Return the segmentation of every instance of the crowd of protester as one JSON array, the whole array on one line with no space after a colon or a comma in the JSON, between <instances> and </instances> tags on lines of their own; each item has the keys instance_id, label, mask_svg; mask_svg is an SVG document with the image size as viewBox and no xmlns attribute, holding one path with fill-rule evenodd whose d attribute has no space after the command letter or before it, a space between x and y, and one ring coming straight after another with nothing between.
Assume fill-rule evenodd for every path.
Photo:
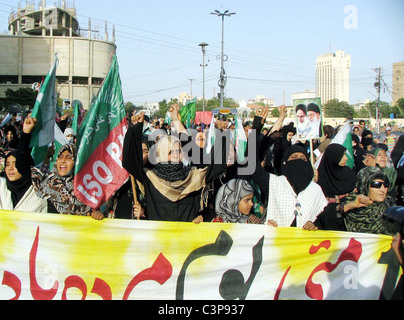
<instances>
[{"instance_id":1,"label":"crowd of protester","mask_svg":"<svg viewBox=\"0 0 404 320\"><path fill-rule=\"evenodd\" d=\"M345 147L332 141L338 130L328 125L323 127L324 137L311 141L297 141L295 123L284 124L286 116L285 107L279 107L279 118L271 128L266 126L269 109L265 107L258 111L252 122L244 122L244 128L248 145L246 155L249 161L255 161L255 172L247 175L239 174L246 165L237 159L234 119L222 119L214 122L218 133L212 148L209 125L196 125L186 128L179 116L179 105L173 105L170 109L171 123L152 121L142 113L128 116L128 130L124 139L122 165L131 176L105 205L95 210L80 202L74 194L73 184L76 148L72 131L66 118L58 123L70 142L59 150L54 168L34 166L30 146L31 133L37 121L28 115L23 120L14 118L1 129L1 146L0 209L7 210L54 213L91 216L95 219L133 219L192 222L264 224L274 227L297 227L309 230L329 230L391 235L395 237L392 247L402 264L402 240L400 235L390 234L382 218L384 212L391 206L404 206L404 135L399 138L391 134L391 128L386 128L386 138L381 141L374 137L372 131L361 120L360 125L352 128L352 140L354 164L352 168L347 166L348 155ZM312 164L321 159L317 170Z\"/></svg>"}]
</instances>

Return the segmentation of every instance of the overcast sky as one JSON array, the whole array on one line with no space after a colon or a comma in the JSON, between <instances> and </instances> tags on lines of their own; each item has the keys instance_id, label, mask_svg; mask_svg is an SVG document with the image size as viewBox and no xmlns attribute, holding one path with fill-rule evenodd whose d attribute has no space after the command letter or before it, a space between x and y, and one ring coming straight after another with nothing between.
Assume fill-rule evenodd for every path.
<instances>
[{"instance_id":1,"label":"overcast sky","mask_svg":"<svg viewBox=\"0 0 404 320\"><path fill-rule=\"evenodd\" d=\"M117 50L125 101L137 104L145 102L156 102L176 96L181 92L191 92L197 96L202 96L202 50L197 44L207 42L205 96L210 98L220 92L218 85L221 61L217 59L221 49L221 18L210 14L213 10L236 12L233 16L225 18L225 53L228 57L225 67L227 77L226 96L239 100L248 100L260 95L275 99L275 105L290 104L290 94L308 89L315 89L315 63L318 55L342 50L351 55L352 62L350 92L350 103L377 98L374 86L376 74L373 68L383 67L383 78L388 88L382 95L382 100L390 102L392 87L392 63L404 60L404 0L256 0L247 1L237 0L156 0L144 1L66 0L67 6L77 8L77 17L82 29L88 29L88 20L91 16L94 29L103 32L107 20L110 37L115 24ZM9 12L28 3L38 5L39 1L0 0L0 32L4 33L7 29ZM52 6L56 2L47 0L47 7Z\"/></svg>"}]
</instances>

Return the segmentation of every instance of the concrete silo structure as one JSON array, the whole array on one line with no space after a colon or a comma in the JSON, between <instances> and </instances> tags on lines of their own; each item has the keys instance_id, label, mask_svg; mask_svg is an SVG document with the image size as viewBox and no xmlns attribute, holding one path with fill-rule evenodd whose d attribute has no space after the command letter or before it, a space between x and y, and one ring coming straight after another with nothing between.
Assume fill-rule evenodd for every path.
<instances>
[{"instance_id":1,"label":"concrete silo structure","mask_svg":"<svg viewBox=\"0 0 404 320\"><path fill-rule=\"evenodd\" d=\"M90 19L88 29L80 29L75 8L67 8L65 1L56 6L46 7L46 1L42 0L36 9L34 4L27 4L24 8L20 8L9 15L8 34L0 34L0 99L4 99L6 90L9 89L16 90L23 87L31 87L35 83L41 82L49 70L55 53L58 53L59 63L57 71L57 91L62 100L80 100L87 109L93 96L97 94L110 67L111 55L116 52L115 37L115 32L113 27L112 36L109 42L107 22L105 25L105 31L103 35L91 29L91 21Z\"/></svg>"}]
</instances>

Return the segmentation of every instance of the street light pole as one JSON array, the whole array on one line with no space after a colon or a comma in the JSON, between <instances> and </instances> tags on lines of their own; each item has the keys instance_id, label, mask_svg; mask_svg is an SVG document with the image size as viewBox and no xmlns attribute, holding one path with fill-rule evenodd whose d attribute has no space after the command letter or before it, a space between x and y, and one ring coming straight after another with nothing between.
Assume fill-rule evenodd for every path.
<instances>
[{"instance_id":1,"label":"street light pole","mask_svg":"<svg viewBox=\"0 0 404 320\"><path fill-rule=\"evenodd\" d=\"M224 68L224 60L228 58L224 53L224 17L226 16L231 17L229 16L237 14L235 13L229 13L229 10L224 11L226 12L221 13L220 11L216 10L214 11L216 12L211 12L212 15L216 15L222 18L222 32L221 53L221 70L219 83L220 91L220 108L223 108L224 96L224 91L226 84L227 77L226 76Z\"/></svg>"},{"instance_id":2,"label":"street light pole","mask_svg":"<svg viewBox=\"0 0 404 320\"><path fill-rule=\"evenodd\" d=\"M203 64L201 65L203 69L203 113L205 110L205 68L207 65L206 66L205 62L206 46L208 46L208 44L203 42L198 45L201 46L202 51L203 55Z\"/></svg>"}]
</instances>

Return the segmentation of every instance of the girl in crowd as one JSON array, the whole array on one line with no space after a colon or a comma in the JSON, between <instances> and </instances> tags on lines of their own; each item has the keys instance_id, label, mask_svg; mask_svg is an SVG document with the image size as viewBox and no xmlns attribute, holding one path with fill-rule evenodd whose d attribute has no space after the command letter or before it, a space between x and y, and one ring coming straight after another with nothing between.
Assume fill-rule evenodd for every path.
<instances>
[{"instance_id":1,"label":"girl in crowd","mask_svg":"<svg viewBox=\"0 0 404 320\"><path fill-rule=\"evenodd\" d=\"M254 203L253 204L254 191L253 187L244 179L235 179L231 180L220 188L216 196L216 202L215 209L217 216L212 222L231 223L263 224L266 219L259 219L258 217L251 213Z\"/></svg>"},{"instance_id":2,"label":"girl in crowd","mask_svg":"<svg viewBox=\"0 0 404 320\"><path fill-rule=\"evenodd\" d=\"M31 173L31 164L33 161L29 153L22 153L18 150L11 150L5 157L5 169L0 180L0 210L9 210L31 212L47 212L47 201L39 198L36 194L32 184Z\"/></svg>"}]
</instances>

